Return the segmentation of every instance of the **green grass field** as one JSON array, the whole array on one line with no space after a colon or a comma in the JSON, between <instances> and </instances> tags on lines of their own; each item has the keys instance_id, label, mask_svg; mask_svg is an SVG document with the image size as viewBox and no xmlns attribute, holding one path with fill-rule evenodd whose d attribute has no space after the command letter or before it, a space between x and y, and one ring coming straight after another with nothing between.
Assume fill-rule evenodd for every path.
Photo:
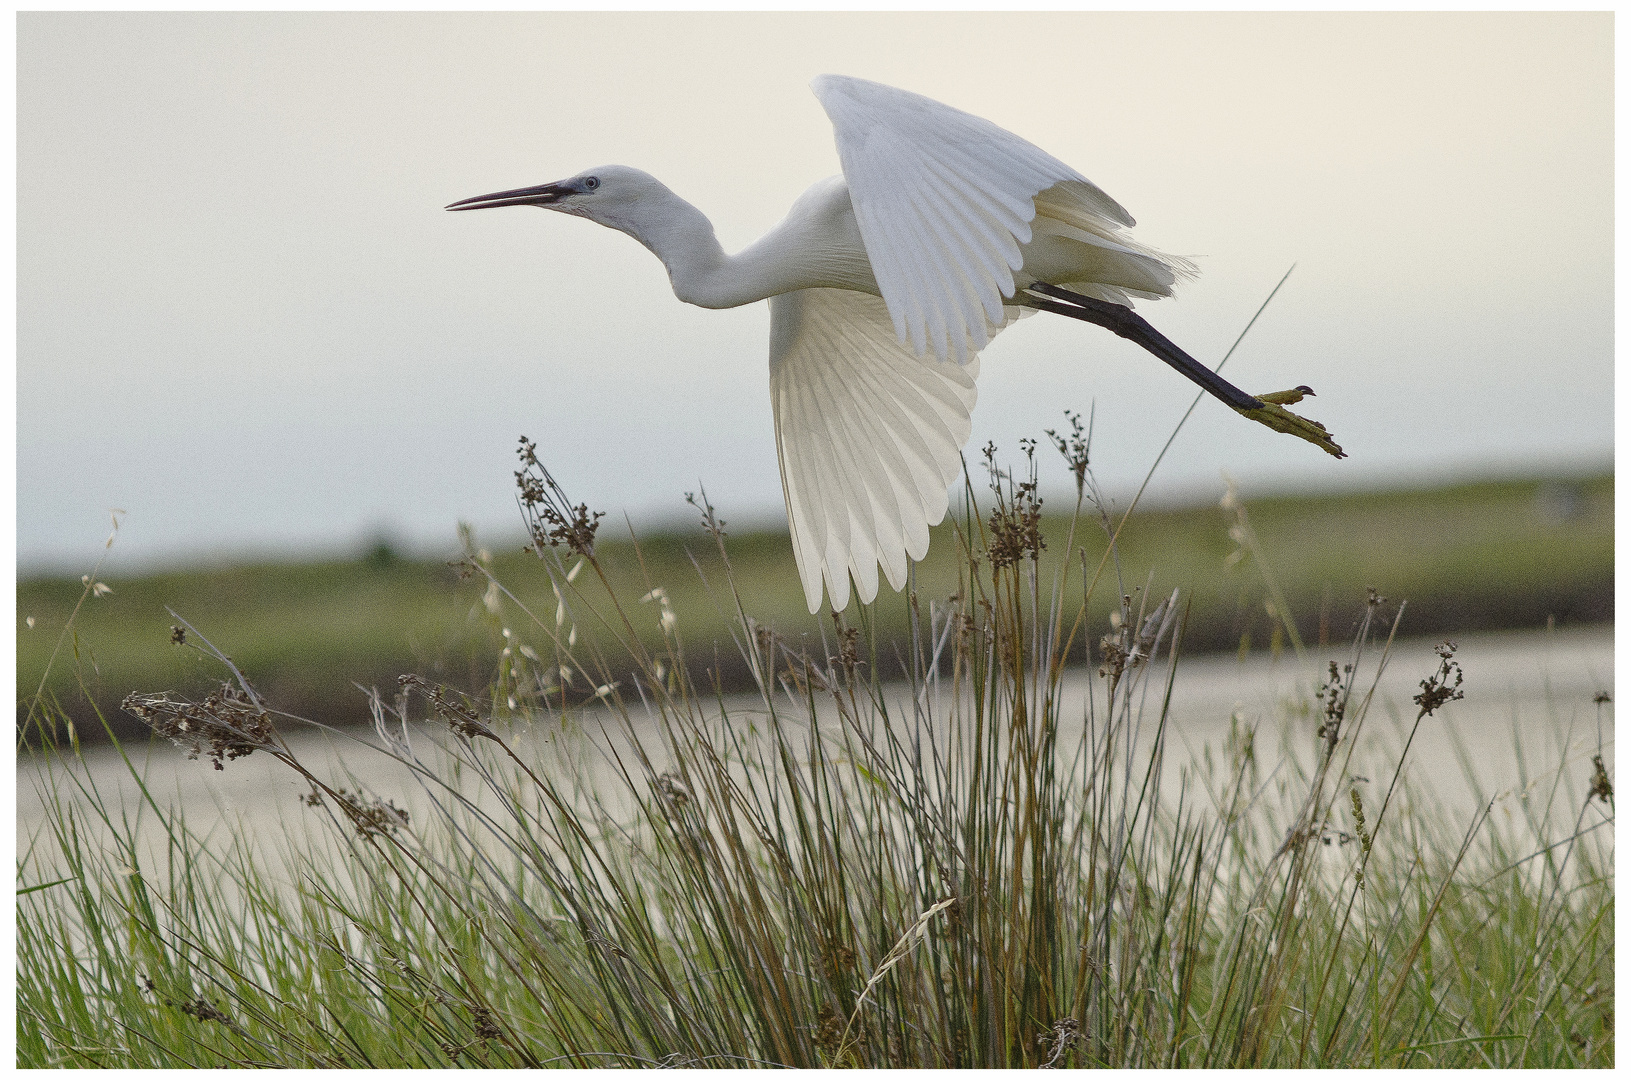
<instances>
[{"instance_id":1,"label":"green grass field","mask_svg":"<svg viewBox=\"0 0 1631 1080\"><path fill-rule=\"evenodd\" d=\"M239 658L354 674L359 635L424 667L469 665L479 698L419 677L383 685L365 740L391 767L391 789L424 795L411 815L356 777L335 779L320 742L285 739L303 726L220 658L170 645L163 615L136 636L169 673L214 685L208 697L138 664L151 692L131 700L147 725L234 776L253 752L302 786L268 841L208 812L192 821L142 778L144 756L81 755L48 701L22 779L40 796L18 856L17 1065L24 1067L1184 1067L1613 1067L1614 1054L1612 703L1595 699L1598 746L1517 759L1523 784L1492 791L1467 753L1458 753L1475 801L1453 808L1434 798L1445 760L1414 784L1406 768L1415 734L1456 706L1464 676L1449 643L1416 673L1422 688L1401 716L1373 695L1399 625L1397 601L1353 599L1366 584L1497 614L1610 616L1579 583L1611 572L1607 480L1581 484L1572 507L1531 483L1151 515L1130 524L1109 560L1129 583L1156 569L1158 585L1113 625L1100 617L1111 576L1090 587L1105 541L1086 528L1041 547L1010 485L989 530L1021 545L941 535L914 605L891 596L826 625L803 614L779 537L689 541L713 591L703 592L677 538L576 550L469 566L478 587L415 566L321 567L124 583L86 602L83 641L112 626L112 599L191 589L215 641ZM1284 648L1321 635L1352 661L1270 719L1231 714L1227 734L1197 754L1173 733L1171 695L1199 609L1209 611L1214 641L1274 639L1261 610L1275 596ZM724 699L703 679L733 655L761 692ZM1065 675L1089 638L1101 679L1067 706Z\"/></svg>"},{"instance_id":2,"label":"green grass field","mask_svg":"<svg viewBox=\"0 0 1631 1080\"><path fill-rule=\"evenodd\" d=\"M1405 629L1414 635L1613 620L1613 477L1609 477L1491 482L1435 489L1246 500L1251 531L1242 534L1236 514L1215 505L1134 513L1119 539L1120 556L1090 606L1097 626L1115 602L1117 569L1123 590L1183 588L1193 606L1186 646L1191 653L1292 647L1285 621L1269 611L1277 585L1301 641L1346 637L1360 616L1367 586L1410 603ZM406 561L379 551L354 561L257 565L109 580L113 592L85 599L71 636L61 631L85 587L78 578L25 580L18 587L18 693L31 700L56 649L45 686L83 730L95 731L90 700L122 724L116 705L130 691L167 687L197 690L215 676L194 653L171 644L171 607L237 663L279 708L335 724L367 718L364 699L354 683L389 685L400 673L417 672L477 693L488 685L504 643L502 627L519 616L507 600L495 615L482 604L486 584L460 578L447 563ZM638 550L607 518L596 549L610 581L619 590L664 588L691 649L686 660L701 680L709 668L730 688L747 686L747 671L728 639L734 613L724 594L719 556L701 528L639 537ZM747 613L788 638L831 632L830 620L807 614L784 532L742 532L726 539L737 585L756 605ZM519 531L509 544L492 543L492 568L523 603L549 621L557 602L533 555L522 553ZM950 520L935 530L929 557L916 571L920 605L944 604L956 591L962 541ZM886 651L906 633L904 604L879 603L875 631ZM1054 550L1063 546L1070 507L1057 497L1045 505L1044 533ZM602 613L573 611L578 631L603 648L611 641ZM1107 538L1088 512L1077 536L1089 559L1102 558ZM649 645L659 640L657 603L634 607L635 629Z\"/></svg>"}]
</instances>

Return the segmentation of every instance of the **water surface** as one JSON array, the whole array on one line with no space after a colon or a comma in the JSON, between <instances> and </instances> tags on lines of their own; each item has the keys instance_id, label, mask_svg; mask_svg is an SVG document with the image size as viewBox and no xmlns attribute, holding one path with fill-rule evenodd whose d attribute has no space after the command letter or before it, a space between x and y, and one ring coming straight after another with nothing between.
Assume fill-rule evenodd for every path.
<instances>
[{"instance_id":1,"label":"water surface","mask_svg":"<svg viewBox=\"0 0 1631 1080\"><path fill-rule=\"evenodd\" d=\"M1599 629L1475 635L1461 639L1456 657L1465 674L1464 699L1447 704L1421 724L1410 750L1407 774L1423 807L1465 818L1491 798L1499 815L1537 818L1548 832L1571 827L1590 779L1593 755L1601 752L1612 775L1612 705L1593 700L1613 691L1613 631ZM1183 765L1220 753L1231 732L1256 727L1260 758L1291 773L1289 754L1306 764L1313 760L1318 704L1313 695L1329 660L1349 661L1348 648L1311 651L1302 662L1290 655L1180 659L1171 682L1168 763L1161 780L1165 796L1174 798L1185 784ZM195 833L252 835L276 841L318 820L302 801L311 789L297 773L263 752L232 762L219 772L206 760L192 761L168 742L158 741L127 751L159 804L181 808ZM1378 679L1378 648L1361 660L1359 690L1375 692L1350 770L1379 797L1418 710L1410 699L1437 667L1436 638L1396 642ZM46 769L26 754L18 762L18 840L24 880L41 880L52 858L45 832L47 790L54 784L59 799L75 800L75 779L94 787L116 814L145 815L134 779L116 749L101 745L87 750L77 766ZM361 786L417 816L426 807L424 790L399 763L351 739L324 732L292 731L285 736L294 754L318 775L348 789ZM511 735L520 751L539 760L604 744L625 745L603 708L584 710L581 731L564 733L554 719L541 720ZM1063 679L1062 742L1068 744L1089 716L1088 694L1098 695L1094 715L1102 717L1104 682L1092 671L1078 668ZM1168 670L1160 663L1149 670L1142 736L1153 734ZM766 713L762 698L737 694L723 703L732 723L750 725ZM897 714L911 715L904 688L893 693ZM416 741L447 735L427 725L413 734ZM609 789L618 781L606 770L598 775ZM833 723L832 709L823 708L823 724ZM789 715L801 710L783 696Z\"/></svg>"}]
</instances>

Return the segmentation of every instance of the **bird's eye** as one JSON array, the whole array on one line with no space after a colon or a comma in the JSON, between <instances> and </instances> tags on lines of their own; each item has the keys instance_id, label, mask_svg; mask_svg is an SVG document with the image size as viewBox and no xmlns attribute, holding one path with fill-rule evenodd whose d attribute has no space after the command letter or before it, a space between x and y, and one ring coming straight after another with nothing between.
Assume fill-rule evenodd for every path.
<instances>
[{"instance_id":1,"label":"bird's eye","mask_svg":"<svg viewBox=\"0 0 1631 1080\"><path fill-rule=\"evenodd\" d=\"M592 191L596 189L600 186L600 181L597 177L591 176L583 180L583 185L586 190Z\"/></svg>"}]
</instances>

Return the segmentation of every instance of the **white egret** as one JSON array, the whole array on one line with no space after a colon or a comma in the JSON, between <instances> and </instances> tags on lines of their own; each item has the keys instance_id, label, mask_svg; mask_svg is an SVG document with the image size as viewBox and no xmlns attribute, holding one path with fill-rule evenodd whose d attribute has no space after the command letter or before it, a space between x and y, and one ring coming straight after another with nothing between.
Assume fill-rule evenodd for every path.
<instances>
[{"instance_id":1,"label":"white egret","mask_svg":"<svg viewBox=\"0 0 1631 1080\"><path fill-rule=\"evenodd\" d=\"M663 262L679 300L711 309L771 301L770 382L781 476L797 565L811 613L820 610L824 581L835 612L848 604L851 578L863 603L875 599L878 567L897 592L906 583L908 563L927 554L930 527L942 521L970 429L981 350L999 331L1030 310L1049 311L1101 325L1147 349L1239 412L1343 455L1322 427L1280 408L1301 395L1248 396L1175 346L1130 310L1131 299L1170 296L1175 281L1194 272L1189 262L1145 248L1123 235L1134 218L1092 182L1039 148L987 121L913 93L857 78L824 75L811 84L833 125L843 174L818 182L796 201L785 220L738 255L725 254L707 217L647 173L620 165L592 169L564 180L454 202L449 211L531 205L589 219L632 236Z\"/></svg>"}]
</instances>

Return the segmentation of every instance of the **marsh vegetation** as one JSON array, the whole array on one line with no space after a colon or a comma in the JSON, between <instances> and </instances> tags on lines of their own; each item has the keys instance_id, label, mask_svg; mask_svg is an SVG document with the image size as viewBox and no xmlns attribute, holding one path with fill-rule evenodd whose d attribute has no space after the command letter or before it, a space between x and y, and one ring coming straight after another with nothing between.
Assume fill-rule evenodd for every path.
<instances>
[{"instance_id":1,"label":"marsh vegetation","mask_svg":"<svg viewBox=\"0 0 1631 1080\"><path fill-rule=\"evenodd\" d=\"M462 564L493 602L481 608L505 644L486 692L475 696L418 673L365 692L373 730L354 734L417 790L412 808L316 767L289 733L302 726L191 623L177 622L180 640L222 673L211 695L133 694L125 708L211 769L268 757L304 784L303 817L275 843L188 818L146 786L128 803L90 782L48 701L34 702L41 824L19 842L18 1064L36 1066L1121 1066L1608 1066L1613 1064L1612 702L1596 701L1596 753L1519 765L1524 783L1448 810L1411 778L1412 746L1465 689L1454 644L1438 648L1393 740L1374 692L1409 610L1372 592L1346 640L1305 641L1284 607L1285 646L1329 658L1276 728L1234 717L1217 745L1184 748L1171 711L1192 607L1184 592L1123 576L1118 528L1066 438L1060 446L1079 483L1063 536L1043 530L1033 445L1006 471L991 454L950 529L955 587L908 590L799 636L780 633L733 570L732 539L703 496L695 502L715 558L703 580L752 692L726 695L717 656L692 654L667 575L608 573L595 520L527 456L521 475L535 562L501 570L472 543ZM1095 686L1085 695L1064 692L1086 656Z\"/></svg>"}]
</instances>

